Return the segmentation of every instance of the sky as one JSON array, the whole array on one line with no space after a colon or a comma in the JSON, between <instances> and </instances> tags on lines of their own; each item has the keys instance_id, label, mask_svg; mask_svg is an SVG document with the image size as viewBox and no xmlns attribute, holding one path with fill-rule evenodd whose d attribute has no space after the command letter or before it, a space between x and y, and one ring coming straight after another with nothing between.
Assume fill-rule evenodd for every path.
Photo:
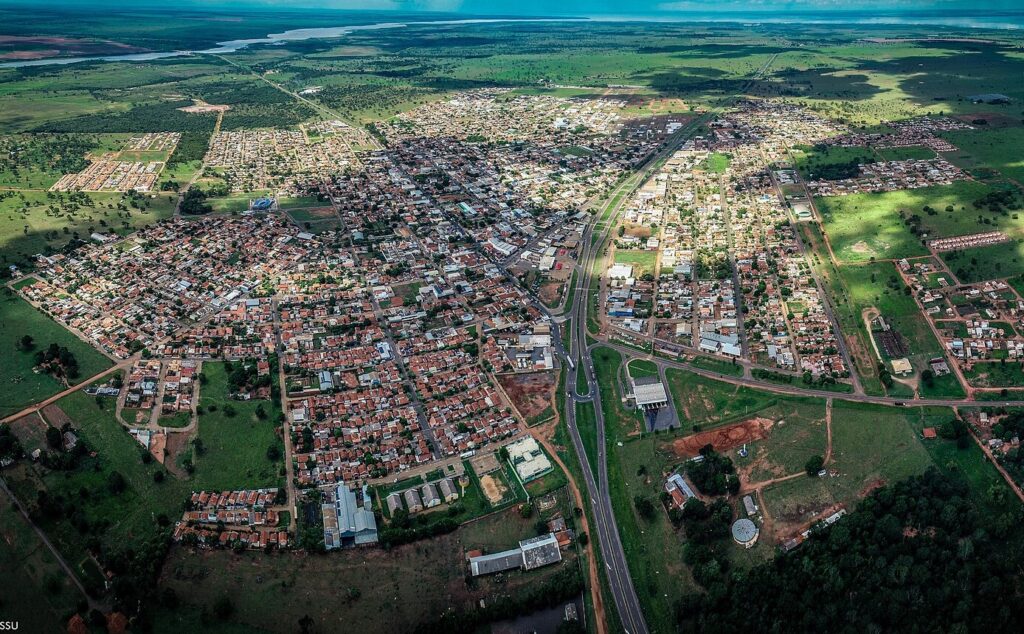
<instances>
[{"instance_id":1,"label":"sky","mask_svg":"<svg viewBox=\"0 0 1024 634\"><path fill-rule=\"evenodd\" d=\"M694 12L758 12L785 13L815 11L830 12L868 10L905 12L910 11L962 10L973 12L994 11L1020 11L1024 6L1021 0L124 0L116 3L119 8L154 6L165 8L176 5L189 8L230 9L259 8L328 9L451 12L476 15L647 16L668 19ZM63 5L80 7L101 5L105 0L48 0L42 5L36 0L14 0L27 5L53 7Z\"/></svg>"}]
</instances>

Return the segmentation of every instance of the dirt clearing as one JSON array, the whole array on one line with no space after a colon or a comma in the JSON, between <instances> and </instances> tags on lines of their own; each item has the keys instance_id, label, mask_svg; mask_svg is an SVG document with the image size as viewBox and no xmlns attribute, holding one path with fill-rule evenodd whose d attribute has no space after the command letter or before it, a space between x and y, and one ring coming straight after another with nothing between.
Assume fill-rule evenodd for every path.
<instances>
[{"instance_id":1,"label":"dirt clearing","mask_svg":"<svg viewBox=\"0 0 1024 634\"><path fill-rule=\"evenodd\" d=\"M553 416L552 400L557 384L557 374L551 371L523 374L505 374L497 376L499 382L513 404L529 425L538 423Z\"/></svg>"},{"instance_id":2,"label":"dirt clearing","mask_svg":"<svg viewBox=\"0 0 1024 634\"><path fill-rule=\"evenodd\" d=\"M490 504L494 506L501 503L505 496L508 490L504 483L498 478L489 474L481 477L480 480L481 487Z\"/></svg>"},{"instance_id":3,"label":"dirt clearing","mask_svg":"<svg viewBox=\"0 0 1024 634\"><path fill-rule=\"evenodd\" d=\"M754 418L746 421L699 433L679 439L671 443L671 450L679 457L692 457L698 455L702 447L711 443L716 452L721 452L758 440L766 438L775 422L766 418Z\"/></svg>"}]
</instances>

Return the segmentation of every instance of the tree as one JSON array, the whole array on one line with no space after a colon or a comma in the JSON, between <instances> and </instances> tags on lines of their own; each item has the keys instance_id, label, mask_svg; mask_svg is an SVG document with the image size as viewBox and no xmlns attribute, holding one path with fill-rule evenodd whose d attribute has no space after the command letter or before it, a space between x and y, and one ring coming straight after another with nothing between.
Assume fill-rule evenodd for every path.
<instances>
[{"instance_id":1,"label":"tree","mask_svg":"<svg viewBox=\"0 0 1024 634\"><path fill-rule=\"evenodd\" d=\"M805 464L805 470L810 477L817 477L824 465L824 458L818 454L809 459Z\"/></svg>"},{"instance_id":2,"label":"tree","mask_svg":"<svg viewBox=\"0 0 1024 634\"><path fill-rule=\"evenodd\" d=\"M50 426L46 430L45 435L48 446L54 449L61 449L63 446L63 436L58 428Z\"/></svg>"},{"instance_id":3,"label":"tree","mask_svg":"<svg viewBox=\"0 0 1024 634\"><path fill-rule=\"evenodd\" d=\"M113 471L108 475L107 484L108 488L113 495L118 495L126 489L127 483L124 477L117 471Z\"/></svg>"},{"instance_id":4,"label":"tree","mask_svg":"<svg viewBox=\"0 0 1024 634\"><path fill-rule=\"evenodd\" d=\"M25 334L19 341L18 345L18 349L24 351L31 351L35 346L34 340L31 335Z\"/></svg>"},{"instance_id":5,"label":"tree","mask_svg":"<svg viewBox=\"0 0 1024 634\"><path fill-rule=\"evenodd\" d=\"M644 496L638 495L634 497L634 505L639 515L646 520L652 520L655 514L655 508L650 499Z\"/></svg>"},{"instance_id":6,"label":"tree","mask_svg":"<svg viewBox=\"0 0 1024 634\"><path fill-rule=\"evenodd\" d=\"M281 452L278 446L275 444L268 447L266 454L268 460L273 461L279 460L281 456Z\"/></svg>"},{"instance_id":7,"label":"tree","mask_svg":"<svg viewBox=\"0 0 1024 634\"><path fill-rule=\"evenodd\" d=\"M222 621L227 620L233 614L235 609L233 603L227 595L223 595L215 601L213 605L213 613L216 618Z\"/></svg>"}]
</instances>

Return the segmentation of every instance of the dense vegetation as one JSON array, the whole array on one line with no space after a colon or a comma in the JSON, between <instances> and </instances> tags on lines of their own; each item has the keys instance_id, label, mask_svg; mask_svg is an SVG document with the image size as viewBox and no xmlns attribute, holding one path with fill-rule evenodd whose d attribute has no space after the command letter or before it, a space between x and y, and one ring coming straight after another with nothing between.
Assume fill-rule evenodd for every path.
<instances>
[{"instance_id":1,"label":"dense vegetation","mask_svg":"<svg viewBox=\"0 0 1024 634\"><path fill-rule=\"evenodd\" d=\"M138 105L125 112L113 112L82 116L64 120L55 120L40 125L36 131L43 132L85 132L126 133L180 131L212 131L215 124L214 117L186 113L178 109L190 105L192 101L171 101Z\"/></svg>"},{"instance_id":2,"label":"dense vegetation","mask_svg":"<svg viewBox=\"0 0 1024 634\"><path fill-rule=\"evenodd\" d=\"M727 493L734 494L738 492L740 483L733 464L729 458L714 451L713 447L709 444L700 450L700 459L688 462L686 466L687 475L696 487L703 493L707 495L722 495Z\"/></svg>"},{"instance_id":3,"label":"dense vegetation","mask_svg":"<svg viewBox=\"0 0 1024 634\"><path fill-rule=\"evenodd\" d=\"M924 474L878 490L830 529L820 529L795 551L744 573L720 578L708 586L708 593L687 595L678 605L679 624L684 631L725 632L781 632L1012 631L1023 616L1019 570L1023 561L1019 536L1020 509L992 518L982 515L969 497L968 485L960 478L947 476L932 468Z\"/></svg>"},{"instance_id":4,"label":"dense vegetation","mask_svg":"<svg viewBox=\"0 0 1024 634\"><path fill-rule=\"evenodd\" d=\"M201 161L204 157L209 145L212 130L210 131L187 131L181 134L181 138L174 151L169 158L167 163L167 167L171 167L192 161Z\"/></svg>"}]
</instances>

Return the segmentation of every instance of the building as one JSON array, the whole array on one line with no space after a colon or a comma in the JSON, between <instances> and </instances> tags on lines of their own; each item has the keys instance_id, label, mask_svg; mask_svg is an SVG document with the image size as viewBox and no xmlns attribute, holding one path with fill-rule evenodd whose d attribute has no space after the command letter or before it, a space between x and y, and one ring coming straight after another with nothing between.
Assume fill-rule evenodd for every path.
<instances>
[{"instance_id":1,"label":"building","mask_svg":"<svg viewBox=\"0 0 1024 634\"><path fill-rule=\"evenodd\" d=\"M482 555L470 558L470 571L473 576L478 576L492 574L523 567L523 555L521 549L517 548L488 555Z\"/></svg>"},{"instance_id":2,"label":"building","mask_svg":"<svg viewBox=\"0 0 1024 634\"><path fill-rule=\"evenodd\" d=\"M759 534L759 530L753 521L744 518L736 521L732 526L731 530L734 541L738 544L747 548L751 548L757 541Z\"/></svg>"},{"instance_id":3,"label":"building","mask_svg":"<svg viewBox=\"0 0 1024 634\"><path fill-rule=\"evenodd\" d=\"M637 407L646 410L660 408L668 403L668 396L664 386L658 377L640 377L632 380L633 393Z\"/></svg>"},{"instance_id":4,"label":"building","mask_svg":"<svg viewBox=\"0 0 1024 634\"><path fill-rule=\"evenodd\" d=\"M518 568L529 571L561 561L561 552L558 541L554 533L539 536L521 541L517 548L491 554L469 557L470 569L472 576L478 576L497 573Z\"/></svg>"},{"instance_id":5,"label":"building","mask_svg":"<svg viewBox=\"0 0 1024 634\"><path fill-rule=\"evenodd\" d=\"M551 463L535 439L531 437L527 437L506 446L510 460L523 483L528 482L543 476L552 470Z\"/></svg>"},{"instance_id":6,"label":"building","mask_svg":"<svg viewBox=\"0 0 1024 634\"><path fill-rule=\"evenodd\" d=\"M556 536L552 532L548 534L528 539L520 542L520 547L523 557L523 565L525 570L532 570L561 561L561 553Z\"/></svg>"},{"instance_id":7,"label":"building","mask_svg":"<svg viewBox=\"0 0 1024 634\"><path fill-rule=\"evenodd\" d=\"M432 508L440 505L442 501L435 485L431 483L427 483L421 487L420 491L425 508Z\"/></svg>"},{"instance_id":8,"label":"building","mask_svg":"<svg viewBox=\"0 0 1024 634\"><path fill-rule=\"evenodd\" d=\"M438 483L438 487L445 502L449 503L453 502L459 498L459 491L453 480L450 478L444 478Z\"/></svg>"},{"instance_id":9,"label":"building","mask_svg":"<svg viewBox=\"0 0 1024 634\"><path fill-rule=\"evenodd\" d=\"M325 545L328 550L346 547L375 544L378 540L378 534L369 491L366 485L361 488L359 497L355 490L351 489L344 483L340 483L334 492L327 492L322 508L324 520L324 535ZM362 497L362 504L357 498Z\"/></svg>"},{"instance_id":10,"label":"building","mask_svg":"<svg viewBox=\"0 0 1024 634\"><path fill-rule=\"evenodd\" d=\"M415 489L408 489L403 494L404 500L409 513L414 513L422 511L424 508L423 502L417 490Z\"/></svg>"},{"instance_id":11,"label":"building","mask_svg":"<svg viewBox=\"0 0 1024 634\"><path fill-rule=\"evenodd\" d=\"M667 480L665 484L665 490L670 496L674 505L681 509L689 499L696 497L695 493L686 481L684 477L678 473L673 473Z\"/></svg>"},{"instance_id":12,"label":"building","mask_svg":"<svg viewBox=\"0 0 1024 634\"><path fill-rule=\"evenodd\" d=\"M386 497L386 504L388 508L389 514L393 516L396 511L403 508L401 495L397 492L393 492Z\"/></svg>"}]
</instances>

